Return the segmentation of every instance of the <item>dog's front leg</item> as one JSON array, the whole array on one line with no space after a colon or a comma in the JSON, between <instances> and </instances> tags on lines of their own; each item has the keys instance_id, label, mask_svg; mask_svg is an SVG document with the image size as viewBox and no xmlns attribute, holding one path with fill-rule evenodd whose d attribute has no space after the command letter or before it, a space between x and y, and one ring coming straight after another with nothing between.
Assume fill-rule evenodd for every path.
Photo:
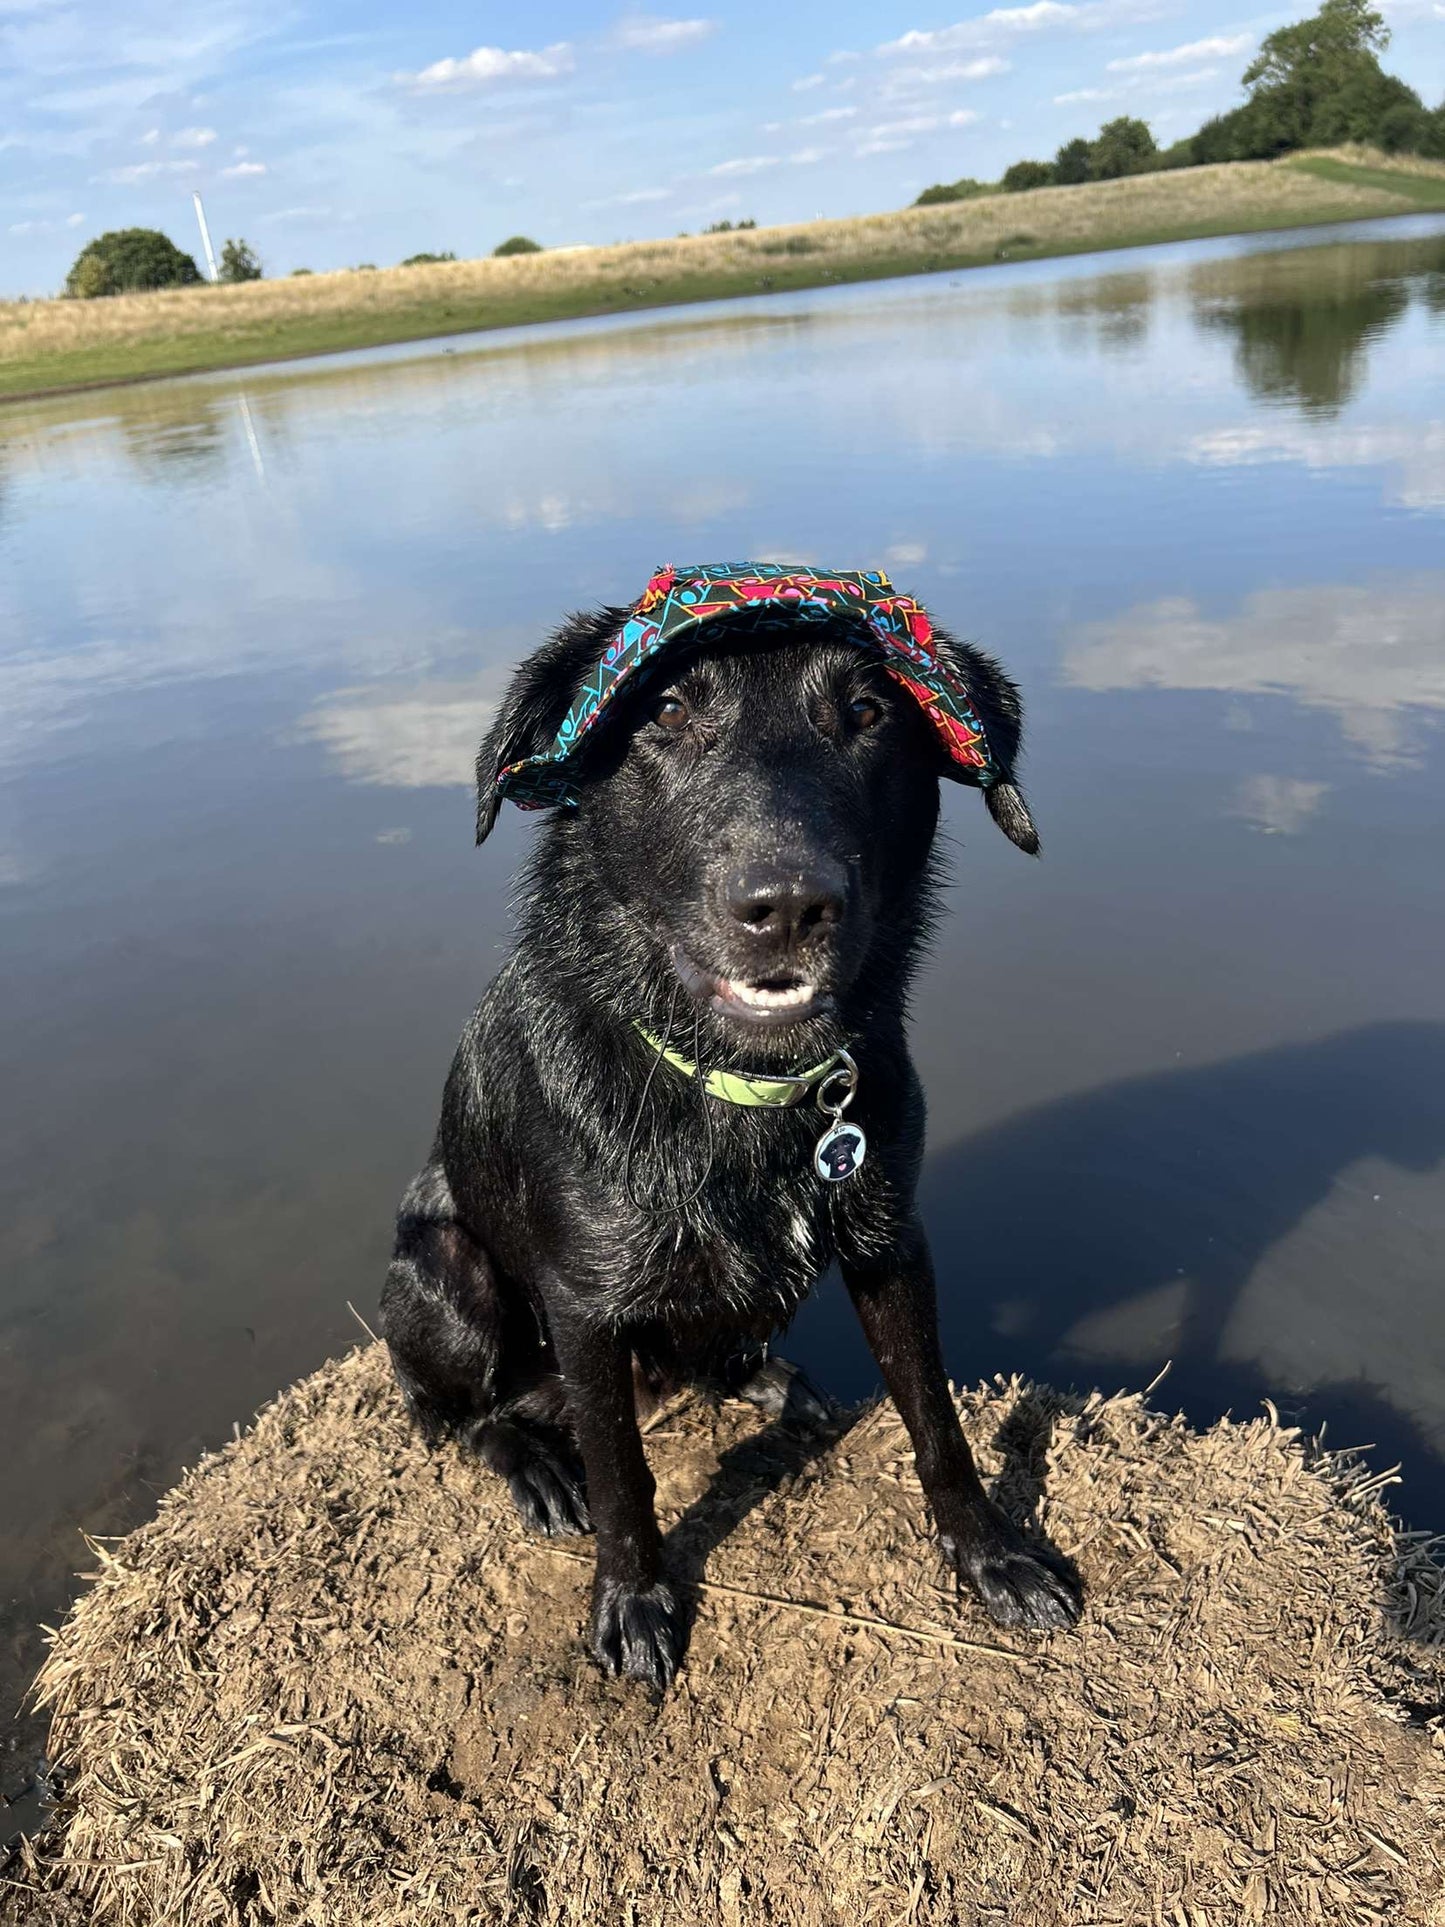
<instances>
[{"instance_id":1,"label":"dog's front leg","mask_svg":"<svg viewBox=\"0 0 1445 1927\"><path fill-rule=\"evenodd\" d=\"M944 1554L957 1574L971 1585L994 1620L1001 1625L1047 1629L1074 1624L1082 1607L1077 1579L1048 1549L1030 1544L984 1492L950 1392L939 1345L933 1266L925 1235L916 1223L887 1257L843 1260L842 1273L872 1350L911 1438L920 1481L933 1514Z\"/></svg>"},{"instance_id":2,"label":"dog's front leg","mask_svg":"<svg viewBox=\"0 0 1445 1927\"><path fill-rule=\"evenodd\" d=\"M655 1488L637 1424L631 1344L617 1332L586 1320L573 1305L549 1305L549 1320L565 1383L568 1413L584 1461L597 1550L591 1622L591 1650L607 1673L636 1679L662 1692L672 1682L683 1648L684 1616L673 1590L662 1577L661 1543L653 1506Z\"/></svg>"}]
</instances>

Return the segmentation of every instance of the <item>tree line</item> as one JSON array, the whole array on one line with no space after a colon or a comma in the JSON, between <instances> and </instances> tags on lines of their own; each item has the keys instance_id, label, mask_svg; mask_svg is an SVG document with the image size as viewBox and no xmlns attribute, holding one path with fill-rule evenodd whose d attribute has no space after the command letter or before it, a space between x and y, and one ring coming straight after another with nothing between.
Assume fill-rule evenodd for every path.
<instances>
[{"instance_id":1,"label":"tree line","mask_svg":"<svg viewBox=\"0 0 1445 1927\"><path fill-rule=\"evenodd\" d=\"M90 299L126 293L203 284L204 280L193 257L176 246L162 231L142 228L108 231L86 244L67 275L63 293L69 298ZM218 264L218 278L221 283L234 284L263 279L264 272L260 259L245 240L225 240ZM541 251L540 244L525 236L513 235L492 250L497 258ZM414 253L400 264L404 267L457 261L454 251ZM293 275L309 276L311 269L296 268ZM358 269L372 269L375 263L358 263Z\"/></svg>"},{"instance_id":2,"label":"tree line","mask_svg":"<svg viewBox=\"0 0 1445 1927\"><path fill-rule=\"evenodd\" d=\"M1094 139L1075 138L1063 143L1052 161L1022 159L1008 168L997 185L968 179L926 188L914 205L929 205L1002 189L1017 192L1050 185L1071 185L1153 171L1244 160L1268 160L1298 149L1355 143L1445 160L1445 102L1429 110L1414 89L1379 65L1391 37L1382 15L1365 0L1324 0L1317 14L1271 32L1241 78L1248 98L1237 108L1209 120L1192 135L1160 150L1146 121L1123 115L1105 124Z\"/></svg>"}]
</instances>

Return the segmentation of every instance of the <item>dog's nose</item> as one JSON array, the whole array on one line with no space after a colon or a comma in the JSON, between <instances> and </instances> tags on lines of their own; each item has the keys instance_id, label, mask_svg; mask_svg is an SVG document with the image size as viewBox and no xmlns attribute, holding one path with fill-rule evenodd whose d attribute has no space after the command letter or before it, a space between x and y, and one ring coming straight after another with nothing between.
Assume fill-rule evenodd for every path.
<instances>
[{"instance_id":1,"label":"dog's nose","mask_svg":"<svg viewBox=\"0 0 1445 1927\"><path fill-rule=\"evenodd\" d=\"M730 918L754 936L795 944L839 924L846 909L847 881L843 868L823 862L793 865L784 860L776 864L753 864L732 875L724 889L724 904Z\"/></svg>"}]
</instances>

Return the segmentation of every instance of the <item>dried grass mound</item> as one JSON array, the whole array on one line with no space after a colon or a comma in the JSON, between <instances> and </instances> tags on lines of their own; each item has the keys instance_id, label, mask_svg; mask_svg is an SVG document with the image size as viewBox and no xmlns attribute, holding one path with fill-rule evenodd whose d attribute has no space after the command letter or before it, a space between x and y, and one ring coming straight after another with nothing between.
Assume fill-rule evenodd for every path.
<instances>
[{"instance_id":1,"label":"dried grass mound","mask_svg":"<svg viewBox=\"0 0 1445 1927\"><path fill-rule=\"evenodd\" d=\"M578 1648L590 1555L526 1540L492 1480L449 1453L429 1457L407 1432L380 1348L368 1348L300 1383L164 1499L156 1520L118 1545L57 1637L41 1683L70 1783L50 1836L24 1851L1 1909L9 1921L383 1927L445 1922L727 1927L748 1923L1214 1927L1229 1923L1443 1923L1445 1588L1424 1547L1393 1538L1373 1481L1350 1462L1312 1459L1296 1434L1266 1420L1196 1432L1131 1397L1066 1399L1015 1383L965 1396L964 1417L1007 1503L1028 1507L1083 1570L1091 1597L1082 1629L1042 1640L1000 1634L941 1583L903 1431L890 1407L869 1409L836 1439L810 1447L745 1412L685 1406L662 1415L649 1440L675 1571L702 1577L687 1669L664 1704L600 1678Z\"/></svg>"}]
</instances>

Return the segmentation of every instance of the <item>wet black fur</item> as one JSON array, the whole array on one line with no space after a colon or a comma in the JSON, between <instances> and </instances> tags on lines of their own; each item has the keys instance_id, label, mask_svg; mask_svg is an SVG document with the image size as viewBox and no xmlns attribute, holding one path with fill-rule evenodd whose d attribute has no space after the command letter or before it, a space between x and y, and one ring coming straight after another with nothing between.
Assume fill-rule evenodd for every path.
<instances>
[{"instance_id":1,"label":"wet black fur","mask_svg":"<svg viewBox=\"0 0 1445 1927\"><path fill-rule=\"evenodd\" d=\"M665 1687L682 1657L684 1616L663 1568L636 1398L689 1382L742 1393L771 1410L819 1415L817 1396L765 1347L835 1257L908 1431L945 1555L1002 1625L1067 1626L1080 1609L1076 1580L1048 1550L1025 1540L984 1495L954 1411L939 1352L931 1257L912 1202L923 1148L924 1105L904 1033L906 987L931 915L939 777L953 773L919 710L847 631L800 625L796 639L734 623L704 649L665 662L586 738L579 807L546 817L522 889L518 944L466 1028L447 1085L432 1157L403 1200L382 1326L409 1409L430 1441L451 1434L506 1480L524 1521L544 1533L598 1532L591 1648L606 1669ZM814 1064L845 1044L861 1071L852 1117L867 1131L868 1155L858 1174L835 1186L816 1176L811 1154L824 1122L812 1104L781 1112L721 1104L653 1055L637 1021L707 1066L788 1070ZM479 757L478 841L494 823L496 771L546 747L623 610L574 617L519 670ZM673 967L674 945L705 971L750 982L801 972L826 995L816 1012L765 1030L717 1009ZM991 659L944 636L940 642L968 683L1006 773L1017 753L1021 717L1016 689ZM772 929L739 921L738 890L779 875L802 878L816 907ZM1010 781L989 796L993 817L1021 848L1038 848L1026 807ZM692 720L679 732L655 720L664 690L686 699Z\"/></svg>"}]
</instances>

